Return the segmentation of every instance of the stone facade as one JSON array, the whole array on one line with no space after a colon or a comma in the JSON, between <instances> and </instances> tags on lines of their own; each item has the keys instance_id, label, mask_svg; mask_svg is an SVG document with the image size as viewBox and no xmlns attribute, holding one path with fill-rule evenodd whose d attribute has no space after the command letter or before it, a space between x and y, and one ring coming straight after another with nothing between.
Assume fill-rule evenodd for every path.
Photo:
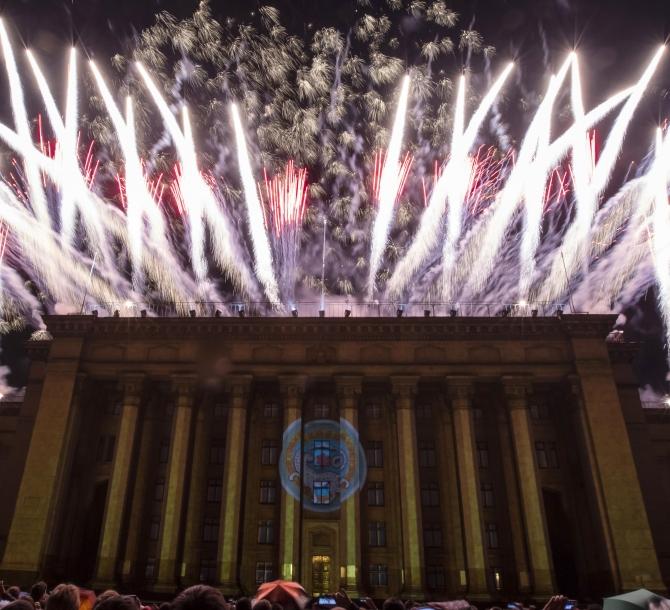
<instances>
[{"instance_id":1,"label":"stone facade","mask_svg":"<svg viewBox=\"0 0 670 610\"><path fill-rule=\"evenodd\" d=\"M665 522L670 506L670 417L642 410L631 371L632 345L604 341L614 321L611 316L565 316L558 318L178 318L100 318L89 316L56 316L46 319L53 340L30 342L31 370L24 403L0 419L0 454L12 466L0 473L0 487L7 492L0 515L0 575L7 581L31 582L37 575L161 595L201 581L219 585L227 594L254 592L258 582L279 577L298 580L314 593L346 588L352 596L481 599L542 598L557 590L584 598L640 587L662 591L670 578L670 537Z\"/></svg>"}]
</instances>

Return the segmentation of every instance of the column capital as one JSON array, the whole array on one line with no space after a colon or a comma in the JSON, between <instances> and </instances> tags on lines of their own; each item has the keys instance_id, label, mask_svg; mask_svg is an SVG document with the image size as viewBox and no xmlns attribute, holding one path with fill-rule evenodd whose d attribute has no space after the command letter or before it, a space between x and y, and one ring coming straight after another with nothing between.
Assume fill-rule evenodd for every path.
<instances>
[{"instance_id":1,"label":"column capital","mask_svg":"<svg viewBox=\"0 0 670 610\"><path fill-rule=\"evenodd\" d=\"M469 406L474 392L474 386L475 376L471 375L447 375L445 378L447 386L447 393L452 402L452 406L459 407L464 407Z\"/></svg>"},{"instance_id":2,"label":"column capital","mask_svg":"<svg viewBox=\"0 0 670 610\"><path fill-rule=\"evenodd\" d=\"M237 398L242 399L248 395L253 378L253 376L249 374L232 374L225 377L225 385L227 390L233 399Z\"/></svg>"},{"instance_id":3,"label":"column capital","mask_svg":"<svg viewBox=\"0 0 670 610\"><path fill-rule=\"evenodd\" d=\"M525 400L532 390L532 377L528 375L504 375L501 378L505 395L510 400Z\"/></svg>"},{"instance_id":4,"label":"column capital","mask_svg":"<svg viewBox=\"0 0 670 610\"><path fill-rule=\"evenodd\" d=\"M336 391L339 398L354 398L360 395L362 388L362 381L363 377L359 375L336 375L334 378L336 386Z\"/></svg>"},{"instance_id":5,"label":"column capital","mask_svg":"<svg viewBox=\"0 0 670 610\"><path fill-rule=\"evenodd\" d=\"M141 372L133 372L129 371L127 372L122 372L119 381L119 387L123 394L123 400L131 399L135 398L139 399L140 395L141 395L145 378L145 374Z\"/></svg>"},{"instance_id":6,"label":"column capital","mask_svg":"<svg viewBox=\"0 0 670 610\"><path fill-rule=\"evenodd\" d=\"M390 378L393 393L396 398L411 398L416 394L419 376L411 375L397 375Z\"/></svg>"},{"instance_id":7,"label":"column capital","mask_svg":"<svg viewBox=\"0 0 670 610\"><path fill-rule=\"evenodd\" d=\"M303 395L307 384L307 376L299 374L285 374L278 377L281 395L285 397L297 397Z\"/></svg>"}]
</instances>

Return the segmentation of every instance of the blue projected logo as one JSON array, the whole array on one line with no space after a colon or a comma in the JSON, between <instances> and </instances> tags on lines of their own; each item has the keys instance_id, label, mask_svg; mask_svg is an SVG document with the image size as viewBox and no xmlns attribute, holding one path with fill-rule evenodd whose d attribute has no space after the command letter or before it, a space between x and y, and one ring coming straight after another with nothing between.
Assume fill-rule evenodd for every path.
<instances>
[{"instance_id":1,"label":"blue projected logo","mask_svg":"<svg viewBox=\"0 0 670 610\"><path fill-rule=\"evenodd\" d=\"M302 498L303 506L310 510L326 512L338 509L343 502L359 490L364 485L367 470L365 456L361 446L358 433L349 422L343 419L337 421L324 419L308 422L304 428L304 454L301 450L301 420L299 419L290 424L284 432L279 466L282 484L286 491L298 501ZM302 494L300 483L301 460L304 465L304 474L302 482Z\"/></svg>"}]
</instances>

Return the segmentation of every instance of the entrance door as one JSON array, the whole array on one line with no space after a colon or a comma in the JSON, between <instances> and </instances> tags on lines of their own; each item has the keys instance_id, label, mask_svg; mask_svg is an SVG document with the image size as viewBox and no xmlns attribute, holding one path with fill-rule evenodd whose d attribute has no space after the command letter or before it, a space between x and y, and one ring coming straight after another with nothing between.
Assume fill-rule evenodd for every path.
<instances>
[{"instance_id":1,"label":"entrance door","mask_svg":"<svg viewBox=\"0 0 670 610\"><path fill-rule=\"evenodd\" d=\"M331 592L331 560L330 556L324 555L312 555L312 594L316 596Z\"/></svg>"}]
</instances>

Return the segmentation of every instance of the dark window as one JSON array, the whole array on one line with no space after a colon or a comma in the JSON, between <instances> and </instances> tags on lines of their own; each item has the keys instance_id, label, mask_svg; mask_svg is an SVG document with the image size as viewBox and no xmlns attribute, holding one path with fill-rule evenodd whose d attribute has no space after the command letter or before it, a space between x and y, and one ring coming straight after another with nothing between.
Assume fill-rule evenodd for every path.
<instances>
[{"instance_id":1,"label":"dark window","mask_svg":"<svg viewBox=\"0 0 670 610\"><path fill-rule=\"evenodd\" d=\"M151 520L149 527L149 541L157 541L159 537L160 531L160 517L154 516Z\"/></svg>"},{"instance_id":2,"label":"dark window","mask_svg":"<svg viewBox=\"0 0 670 610\"><path fill-rule=\"evenodd\" d=\"M375 521L369 523L368 530L368 545L374 547L382 547L386 546L386 527L385 522Z\"/></svg>"},{"instance_id":3,"label":"dark window","mask_svg":"<svg viewBox=\"0 0 670 610\"><path fill-rule=\"evenodd\" d=\"M208 480L207 485L207 502L213 503L220 502L222 498L222 478L213 478Z\"/></svg>"},{"instance_id":4,"label":"dark window","mask_svg":"<svg viewBox=\"0 0 670 610\"><path fill-rule=\"evenodd\" d=\"M265 439L262 441L261 456L261 463L264 465L276 465L278 460L278 444L276 440L271 440Z\"/></svg>"},{"instance_id":5,"label":"dark window","mask_svg":"<svg viewBox=\"0 0 670 610\"><path fill-rule=\"evenodd\" d=\"M484 508L490 508L494 506L494 497L493 486L489 483L481 483L481 492L482 504Z\"/></svg>"},{"instance_id":6,"label":"dark window","mask_svg":"<svg viewBox=\"0 0 670 610\"><path fill-rule=\"evenodd\" d=\"M369 573L370 585L373 587L383 587L387 586L388 582L388 567L384 564L372 564L369 568Z\"/></svg>"},{"instance_id":7,"label":"dark window","mask_svg":"<svg viewBox=\"0 0 670 610\"><path fill-rule=\"evenodd\" d=\"M429 525L424 528L424 546L427 548L438 548L442 546L442 531L440 526Z\"/></svg>"},{"instance_id":8,"label":"dark window","mask_svg":"<svg viewBox=\"0 0 670 610\"><path fill-rule=\"evenodd\" d=\"M494 523L487 523L485 529L486 534L487 546L490 549L498 549L499 545L497 525Z\"/></svg>"},{"instance_id":9,"label":"dark window","mask_svg":"<svg viewBox=\"0 0 670 610\"><path fill-rule=\"evenodd\" d=\"M269 520L259 521L258 532L258 544L272 544L274 541L274 526L273 521Z\"/></svg>"},{"instance_id":10,"label":"dark window","mask_svg":"<svg viewBox=\"0 0 670 610\"><path fill-rule=\"evenodd\" d=\"M274 481L262 480L260 483L260 504L274 504L276 501L276 485Z\"/></svg>"},{"instance_id":11,"label":"dark window","mask_svg":"<svg viewBox=\"0 0 670 610\"><path fill-rule=\"evenodd\" d=\"M122 409L122 404L120 398L112 398L107 401L105 411L107 415L116 416L120 416Z\"/></svg>"},{"instance_id":12,"label":"dark window","mask_svg":"<svg viewBox=\"0 0 670 610\"><path fill-rule=\"evenodd\" d=\"M330 408L328 404L321 403L317 403L314 407L314 418L321 419L328 418L330 414Z\"/></svg>"},{"instance_id":13,"label":"dark window","mask_svg":"<svg viewBox=\"0 0 670 610\"><path fill-rule=\"evenodd\" d=\"M154 501L163 501L164 497L165 489L165 479L160 478L155 482L154 493Z\"/></svg>"},{"instance_id":14,"label":"dark window","mask_svg":"<svg viewBox=\"0 0 670 610\"><path fill-rule=\"evenodd\" d=\"M417 418L424 419L429 419L432 414L432 407L430 403L422 403L416 406L416 414Z\"/></svg>"},{"instance_id":15,"label":"dark window","mask_svg":"<svg viewBox=\"0 0 670 610\"><path fill-rule=\"evenodd\" d=\"M260 584L274 580L274 573L273 564L270 562L261 561L256 563L255 578L256 584Z\"/></svg>"},{"instance_id":16,"label":"dark window","mask_svg":"<svg viewBox=\"0 0 670 610\"><path fill-rule=\"evenodd\" d=\"M216 560L206 559L202 559L200 565L200 572L199 576L200 582L207 583L214 583L218 580L217 569L217 564Z\"/></svg>"},{"instance_id":17,"label":"dark window","mask_svg":"<svg viewBox=\"0 0 670 610\"><path fill-rule=\"evenodd\" d=\"M224 463L225 459L225 441L222 439L213 439L210 446L209 463L215 465L220 465Z\"/></svg>"},{"instance_id":18,"label":"dark window","mask_svg":"<svg viewBox=\"0 0 670 610\"><path fill-rule=\"evenodd\" d=\"M488 447L487 443L483 442L477 442L476 446L477 450L477 457L478 467L481 469L487 469L489 466L489 454Z\"/></svg>"},{"instance_id":19,"label":"dark window","mask_svg":"<svg viewBox=\"0 0 670 610\"><path fill-rule=\"evenodd\" d=\"M555 442L549 442L539 441L535 443L537 463L539 468L544 469L553 469L558 468L558 456Z\"/></svg>"},{"instance_id":20,"label":"dark window","mask_svg":"<svg viewBox=\"0 0 670 610\"><path fill-rule=\"evenodd\" d=\"M329 467L331 464L331 444L329 440L320 440L314 440L313 461L313 465L317 467Z\"/></svg>"},{"instance_id":21,"label":"dark window","mask_svg":"<svg viewBox=\"0 0 670 610\"><path fill-rule=\"evenodd\" d=\"M483 420L483 410L479 407L473 407L472 410L472 416L474 421L479 421Z\"/></svg>"},{"instance_id":22,"label":"dark window","mask_svg":"<svg viewBox=\"0 0 670 610\"><path fill-rule=\"evenodd\" d=\"M549 408L547 404L542 402L530 404L530 412L532 420L541 421L550 420L550 413Z\"/></svg>"},{"instance_id":23,"label":"dark window","mask_svg":"<svg viewBox=\"0 0 670 610\"><path fill-rule=\"evenodd\" d=\"M156 560L155 558L147 558L145 566L145 578L150 579L154 578L155 574Z\"/></svg>"},{"instance_id":24,"label":"dark window","mask_svg":"<svg viewBox=\"0 0 670 610\"><path fill-rule=\"evenodd\" d=\"M164 438L161 442L159 453L159 464L167 464L169 456L170 446L170 441Z\"/></svg>"},{"instance_id":25,"label":"dark window","mask_svg":"<svg viewBox=\"0 0 670 610\"><path fill-rule=\"evenodd\" d=\"M99 439L96 458L96 461L100 463L109 463L113 461L115 442L115 435L102 435Z\"/></svg>"},{"instance_id":26,"label":"dark window","mask_svg":"<svg viewBox=\"0 0 670 610\"><path fill-rule=\"evenodd\" d=\"M434 445L431 443L421 443L419 446L419 463L420 467L436 467L436 453Z\"/></svg>"},{"instance_id":27,"label":"dark window","mask_svg":"<svg viewBox=\"0 0 670 610\"><path fill-rule=\"evenodd\" d=\"M330 481L314 481L313 486L313 501L315 505L325 505L330 504Z\"/></svg>"},{"instance_id":28,"label":"dark window","mask_svg":"<svg viewBox=\"0 0 670 610\"><path fill-rule=\"evenodd\" d=\"M265 402L263 409L263 413L264 417L269 418L274 418L278 417L279 413L279 407L278 403L274 402Z\"/></svg>"},{"instance_id":29,"label":"dark window","mask_svg":"<svg viewBox=\"0 0 670 610\"><path fill-rule=\"evenodd\" d=\"M369 441L366 451L366 455L367 463L368 467L377 468L383 467L383 445L381 441Z\"/></svg>"},{"instance_id":30,"label":"dark window","mask_svg":"<svg viewBox=\"0 0 670 610\"><path fill-rule=\"evenodd\" d=\"M381 418L381 405L376 402L371 402L366 405L366 414L369 419L377 419Z\"/></svg>"},{"instance_id":31,"label":"dark window","mask_svg":"<svg viewBox=\"0 0 670 610\"><path fill-rule=\"evenodd\" d=\"M218 419L223 418L226 416L226 410L227 412L226 404L223 402L218 402L216 403L215 403L213 411L214 417Z\"/></svg>"},{"instance_id":32,"label":"dark window","mask_svg":"<svg viewBox=\"0 0 670 610\"><path fill-rule=\"evenodd\" d=\"M443 566L428 566L426 569L426 585L429 590L444 590L446 585L445 573Z\"/></svg>"},{"instance_id":33,"label":"dark window","mask_svg":"<svg viewBox=\"0 0 670 610\"><path fill-rule=\"evenodd\" d=\"M428 483L421 486L421 497L422 505L426 507L434 507L439 506L439 489L437 483Z\"/></svg>"},{"instance_id":34,"label":"dark window","mask_svg":"<svg viewBox=\"0 0 670 610\"><path fill-rule=\"evenodd\" d=\"M368 506L384 506L384 482L369 482L367 495L368 499Z\"/></svg>"},{"instance_id":35,"label":"dark window","mask_svg":"<svg viewBox=\"0 0 670 610\"><path fill-rule=\"evenodd\" d=\"M203 531L202 538L203 542L217 542L219 537L219 519L209 517L204 519L203 527Z\"/></svg>"}]
</instances>

